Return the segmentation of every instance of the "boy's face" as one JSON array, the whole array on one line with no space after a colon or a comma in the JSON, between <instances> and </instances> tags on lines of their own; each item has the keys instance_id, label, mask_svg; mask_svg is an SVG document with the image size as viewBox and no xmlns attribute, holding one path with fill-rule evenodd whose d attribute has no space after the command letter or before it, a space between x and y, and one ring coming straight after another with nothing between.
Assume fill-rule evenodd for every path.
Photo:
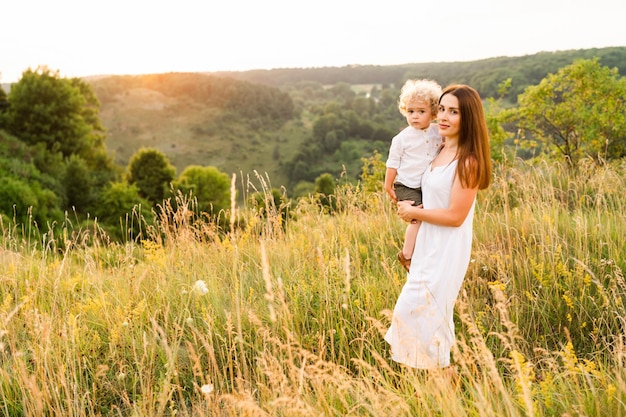
<instances>
[{"instance_id":1,"label":"boy's face","mask_svg":"<svg viewBox=\"0 0 626 417\"><path fill-rule=\"evenodd\" d=\"M431 112L431 109L429 104L422 100L412 100L407 103L406 110L406 114L407 123L411 126L417 129L426 129L430 124L433 119Z\"/></svg>"}]
</instances>

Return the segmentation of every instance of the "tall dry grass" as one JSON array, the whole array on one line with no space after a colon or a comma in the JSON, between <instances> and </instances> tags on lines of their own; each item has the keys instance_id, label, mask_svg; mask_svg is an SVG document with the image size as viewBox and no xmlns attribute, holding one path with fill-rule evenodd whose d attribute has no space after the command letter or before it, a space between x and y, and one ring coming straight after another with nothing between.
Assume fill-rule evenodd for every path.
<instances>
[{"instance_id":1,"label":"tall dry grass","mask_svg":"<svg viewBox=\"0 0 626 417\"><path fill-rule=\"evenodd\" d=\"M557 415L614 416L626 414L626 376L624 370L624 262L626 227L625 166L583 167L579 177L571 179L559 165L517 163L497 169L493 186L480 194L475 220L475 248L457 310L457 344L453 355L460 382L455 387L437 374L424 375L394 364L382 338L405 275L395 259L404 226L383 194L367 192L357 187L342 187L336 192L337 211L329 216L315 200L303 200L291 208L292 218L284 225L279 209L269 202L262 214L234 204L228 216L233 232L222 235L214 224L196 221L192 201L169 208L141 242L118 244L107 241L96 225L86 230L62 224L60 233L25 232L3 223L0 260L0 412L1 416L88 415L139 416L532 416Z\"/></svg>"}]
</instances>

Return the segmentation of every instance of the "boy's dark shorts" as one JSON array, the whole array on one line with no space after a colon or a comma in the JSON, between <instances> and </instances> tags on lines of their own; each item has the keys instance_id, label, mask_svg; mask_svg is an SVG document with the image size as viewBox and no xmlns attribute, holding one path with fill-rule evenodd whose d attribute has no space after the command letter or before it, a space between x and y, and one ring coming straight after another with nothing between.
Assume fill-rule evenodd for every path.
<instances>
[{"instance_id":1,"label":"boy's dark shorts","mask_svg":"<svg viewBox=\"0 0 626 417\"><path fill-rule=\"evenodd\" d=\"M418 206L418 205L422 204L422 193L421 188L411 188L407 187L402 184L398 183L394 183L394 188L398 201L407 200L414 201L414 206Z\"/></svg>"}]
</instances>

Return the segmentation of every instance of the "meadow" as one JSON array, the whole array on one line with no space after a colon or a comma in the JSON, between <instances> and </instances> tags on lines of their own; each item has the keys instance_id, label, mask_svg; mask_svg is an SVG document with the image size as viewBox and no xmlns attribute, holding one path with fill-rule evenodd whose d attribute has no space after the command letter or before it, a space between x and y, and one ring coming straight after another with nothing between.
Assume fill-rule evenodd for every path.
<instances>
[{"instance_id":1,"label":"meadow","mask_svg":"<svg viewBox=\"0 0 626 417\"><path fill-rule=\"evenodd\" d=\"M393 363L383 339L395 300L407 276L395 258L405 228L376 179L366 177L359 186L343 185L336 190L336 209L331 215L313 198L292 203L287 221L280 215L281 206L261 211L232 202L231 211L224 214L232 230L223 234L215 223L201 221L193 213L194 203L181 197L177 210L165 205L159 219L139 241L110 242L97 226L78 225L70 218L55 226L2 224L0 248L0 415L10 416L470 416L626 416L626 317L624 272L626 268L626 162L599 165L585 161L575 175L558 163L513 161L496 167L492 187L479 193L475 218L473 255L456 311L457 343L452 356L459 383L451 384L436 374L423 375ZM233 189L268 191L262 177L247 182L233 177ZM130 212L121 227L143 220Z\"/></svg>"}]
</instances>

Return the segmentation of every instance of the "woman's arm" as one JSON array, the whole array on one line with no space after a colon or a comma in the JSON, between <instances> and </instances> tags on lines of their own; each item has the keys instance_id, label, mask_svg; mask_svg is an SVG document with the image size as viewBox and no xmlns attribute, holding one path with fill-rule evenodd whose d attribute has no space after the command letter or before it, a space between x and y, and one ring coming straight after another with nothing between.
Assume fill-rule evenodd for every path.
<instances>
[{"instance_id":1,"label":"woman's arm","mask_svg":"<svg viewBox=\"0 0 626 417\"><path fill-rule=\"evenodd\" d=\"M470 210L478 191L478 187L474 188L463 188L458 177L456 175L451 191L450 203L448 208L434 209L424 209L420 206L416 207L411 205L411 201L401 201L397 203L398 211L398 215L405 221L409 222L412 220L416 220L443 226L457 227L463 224Z\"/></svg>"}]
</instances>

